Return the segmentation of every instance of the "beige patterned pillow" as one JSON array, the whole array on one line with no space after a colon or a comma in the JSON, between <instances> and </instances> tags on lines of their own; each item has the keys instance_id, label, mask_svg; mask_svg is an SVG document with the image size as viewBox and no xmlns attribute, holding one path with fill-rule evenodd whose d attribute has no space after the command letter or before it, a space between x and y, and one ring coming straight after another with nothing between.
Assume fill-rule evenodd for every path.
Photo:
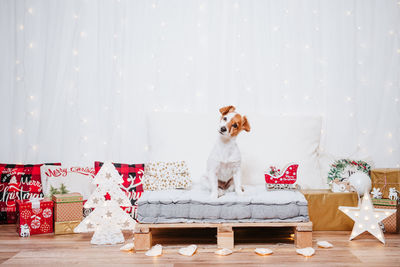
<instances>
[{"instance_id":1,"label":"beige patterned pillow","mask_svg":"<svg viewBox=\"0 0 400 267\"><path fill-rule=\"evenodd\" d=\"M144 173L143 178L142 176L143 189L149 191L161 190L174 189L186 189L190 188L192 183L187 165L185 161L178 161L176 162L152 162L145 164Z\"/></svg>"}]
</instances>

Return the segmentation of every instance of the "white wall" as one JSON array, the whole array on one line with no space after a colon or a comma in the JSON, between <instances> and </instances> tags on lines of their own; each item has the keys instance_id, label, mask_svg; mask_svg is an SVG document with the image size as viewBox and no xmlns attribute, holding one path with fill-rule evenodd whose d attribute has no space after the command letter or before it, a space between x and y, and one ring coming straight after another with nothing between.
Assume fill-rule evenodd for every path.
<instances>
[{"instance_id":1,"label":"white wall","mask_svg":"<svg viewBox=\"0 0 400 267\"><path fill-rule=\"evenodd\" d=\"M325 152L342 156L372 156L377 167L400 166L400 6L396 0L274 1L249 0L237 1L126 1L99 1L1 0L0 5L0 113L2 128L0 132L0 162L28 162L59 161L73 163L90 163L98 158L130 162L146 160L146 126L143 115L146 111L165 110L188 112L216 111L223 104L236 104L242 113L253 112L268 114L320 114L324 115L322 148Z\"/></svg>"}]
</instances>

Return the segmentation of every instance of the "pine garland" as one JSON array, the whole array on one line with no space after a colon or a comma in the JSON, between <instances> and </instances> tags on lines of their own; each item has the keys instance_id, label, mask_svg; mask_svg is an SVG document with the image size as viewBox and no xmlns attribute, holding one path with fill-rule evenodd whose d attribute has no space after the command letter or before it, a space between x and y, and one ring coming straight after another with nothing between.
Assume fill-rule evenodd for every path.
<instances>
[{"instance_id":1,"label":"pine garland","mask_svg":"<svg viewBox=\"0 0 400 267\"><path fill-rule=\"evenodd\" d=\"M359 160L359 161L352 160L348 159L342 159L335 161L331 166L331 168L328 174L328 182L330 182L336 179L342 180L342 174L345 169L345 168L349 166L354 168L358 171L361 171L367 174L369 174L370 169L371 171L371 166L367 163L364 161Z\"/></svg>"},{"instance_id":2,"label":"pine garland","mask_svg":"<svg viewBox=\"0 0 400 267\"><path fill-rule=\"evenodd\" d=\"M65 194L69 193L69 189L68 191L67 188L62 182L59 188L56 188L52 186L50 186L50 199L53 195L58 194Z\"/></svg>"}]
</instances>

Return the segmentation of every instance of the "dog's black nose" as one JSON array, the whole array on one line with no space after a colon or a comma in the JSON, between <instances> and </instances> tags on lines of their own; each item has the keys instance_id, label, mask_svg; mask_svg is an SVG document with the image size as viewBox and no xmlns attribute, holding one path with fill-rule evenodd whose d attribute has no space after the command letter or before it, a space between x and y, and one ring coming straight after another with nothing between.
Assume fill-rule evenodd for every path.
<instances>
[{"instance_id":1,"label":"dog's black nose","mask_svg":"<svg viewBox=\"0 0 400 267\"><path fill-rule=\"evenodd\" d=\"M221 132L226 132L226 130L227 130L225 126L221 127L220 131L221 129Z\"/></svg>"}]
</instances>

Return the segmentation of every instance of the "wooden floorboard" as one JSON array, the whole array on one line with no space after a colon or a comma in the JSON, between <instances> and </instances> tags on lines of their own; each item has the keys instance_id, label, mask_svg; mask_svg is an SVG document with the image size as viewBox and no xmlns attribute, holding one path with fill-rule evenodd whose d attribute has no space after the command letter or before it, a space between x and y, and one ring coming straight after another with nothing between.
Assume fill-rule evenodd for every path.
<instances>
[{"instance_id":1,"label":"wooden floorboard","mask_svg":"<svg viewBox=\"0 0 400 267\"><path fill-rule=\"evenodd\" d=\"M110 264L114 266L122 265L149 266L155 265L180 267L187 266L244 266L249 267L269 264L283 266L385 266L400 266L400 234L386 234L386 245L382 244L366 232L353 241L348 241L350 232L334 232L322 231L313 233L313 243L317 253L313 257L307 258L296 254L290 230L278 228L243 228L235 230L236 239L234 255L226 256L218 256L213 253L216 249L215 229L155 229L153 233L154 241L165 246L164 253L161 257L154 258L145 256L144 253L120 252L121 245L111 246L98 246L90 245L91 234L75 234L54 236L53 234L37 235L26 238L21 238L17 236L14 225L0 225L0 264L12 266L39 264L43 266L68 265L94 265L101 266ZM199 245L198 253L192 257L181 256L177 252L179 248L193 243ZM275 251L273 255L262 257L253 253L255 247L267 247ZM327 240L335 246L331 249L320 249L315 247L318 240ZM131 241L133 234L129 232L125 232L126 241Z\"/></svg>"}]
</instances>

